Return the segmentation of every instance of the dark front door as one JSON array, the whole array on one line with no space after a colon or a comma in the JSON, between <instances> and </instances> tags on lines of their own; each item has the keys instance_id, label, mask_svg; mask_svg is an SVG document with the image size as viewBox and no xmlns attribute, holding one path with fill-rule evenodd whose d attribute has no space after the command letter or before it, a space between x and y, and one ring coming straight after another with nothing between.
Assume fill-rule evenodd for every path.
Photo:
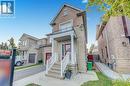
<instances>
[{"instance_id":1,"label":"dark front door","mask_svg":"<svg viewBox=\"0 0 130 86\"><path fill-rule=\"evenodd\" d=\"M70 43L68 44L62 44L62 59L63 59L67 52L71 52L71 44Z\"/></svg>"},{"instance_id":2,"label":"dark front door","mask_svg":"<svg viewBox=\"0 0 130 86\"><path fill-rule=\"evenodd\" d=\"M46 62L47 64L47 60L51 58L52 54L53 53L46 53Z\"/></svg>"},{"instance_id":3,"label":"dark front door","mask_svg":"<svg viewBox=\"0 0 130 86\"><path fill-rule=\"evenodd\" d=\"M35 58L36 54L35 53L31 53L30 55L29 53L29 63L35 63Z\"/></svg>"}]
</instances>

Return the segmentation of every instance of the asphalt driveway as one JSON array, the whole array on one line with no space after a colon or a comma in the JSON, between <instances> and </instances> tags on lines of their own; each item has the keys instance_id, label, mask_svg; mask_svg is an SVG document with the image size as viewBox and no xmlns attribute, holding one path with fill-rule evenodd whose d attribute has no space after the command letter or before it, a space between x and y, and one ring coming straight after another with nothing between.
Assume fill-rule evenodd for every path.
<instances>
[{"instance_id":1,"label":"asphalt driveway","mask_svg":"<svg viewBox=\"0 0 130 86\"><path fill-rule=\"evenodd\" d=\"M27 68L16 70L14 72L14 81L22 79L30 76L44 71L45 70L45 66L41 65L36 65L38 66L35 66Z\"/></svg>"}]
</instances>

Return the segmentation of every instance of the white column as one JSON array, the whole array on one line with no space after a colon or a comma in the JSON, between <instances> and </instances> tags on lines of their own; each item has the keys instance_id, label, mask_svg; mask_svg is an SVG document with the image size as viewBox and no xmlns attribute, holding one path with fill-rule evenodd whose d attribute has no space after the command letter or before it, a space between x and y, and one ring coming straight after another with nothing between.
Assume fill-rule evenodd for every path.
<instances>
[{"instance_id":1,"label":"white column","mask_svg":"<svg viewBox=\"0 0 130 86\"><path fill-rule=\"evenodd\" d=\"M74 57L74 35L71 35L71 64L75 64Z\"/></svg>"},{"instance_id":2,"label":"white column","mask_svg":"<svg viewBox=\"0 0 130 86\"><path fill-rule=\"evenodd\" d=\"M77 64L76 53L77 48L75 43L77 42L74 40L74 60L75 64Z\"/></svg>"},{"instance_id":3,"label":"white column","mask_svg":"<svg viewBox=\"0 0 130 86\"><path fill-rule=\"evenodd\" d=\"M60 52L61 50L60 55L60 61L62 61L62 42L60 45Z\"/></svg>"},{"instance_id":4,"label":"white column","mask_svg":"<svg viewBox=\"0 0 130 86\"><path fill-rule=\"evenodd\" d=\"M54 38L52 38L51 42L52 40L52 56L54 59Z\"/></svg>"}]
</instances>

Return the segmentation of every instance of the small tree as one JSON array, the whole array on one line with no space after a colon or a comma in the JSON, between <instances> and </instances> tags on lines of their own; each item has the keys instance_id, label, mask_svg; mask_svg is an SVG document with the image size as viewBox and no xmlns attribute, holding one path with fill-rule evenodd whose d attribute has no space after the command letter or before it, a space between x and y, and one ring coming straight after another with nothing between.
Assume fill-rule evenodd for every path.
<instances>
[{"instance_id":1,"label":"small tree","mask_svg":"<svg viewBox=\"0 0 130 86\"><path fill-rule=\"evenodd\" d=\"M4 43L2 41L1 45L1 49L4 49Z\"/></svg>"},{"instance_id":2,"label":"small tree","mask_svg":"<svg viewBox=\"0 0 130 86\"><path fill-rule=\"evenodd\" d=\"M11 49L16 48L17 49L16 45L14 41L14 38L12 37L8 40L9 42L9 46ZM19 55L19 50L16 50L16 55Z\"/></svg>"},{"instance_id":3,"label":"small tree","mask_svg":"<svg viewBox=\"0 0 130 86\"><path fill-rule=\"evenodd\" d=\"M14 38L12 36L11 39L7 40L9 41L9 47L12 48L16 48L16 46L14 42Z\"/></svg>"},{"instance_id":4,"label":"small tree","mask_svg":"<svg viewBox=\"0 0 130 86\"><path fill-rule=\"evenodd\" d=\"M8 50L8 46L6 41L4 44L4 49L7 50Z\"/></svg>"},{"instance_id":5,"label":"small tree","mask_svg":"<svg viewBox=\"0 0 130 86\"><path fill-rule=\"evenodd\" d=\"M5 44L3 41L0 45L0 49L4 50L8 50L8 46L6 41Z\"/></svg>"},{"instance_id":6,"label":"small tree","mask_svg":"<svg viewBox=\"0 0 130 86\"><path fill-rule=\"evenodd\" d=\"M0 49L2 49L2 45L0 43Z\"/></svg>"}]
</instances>

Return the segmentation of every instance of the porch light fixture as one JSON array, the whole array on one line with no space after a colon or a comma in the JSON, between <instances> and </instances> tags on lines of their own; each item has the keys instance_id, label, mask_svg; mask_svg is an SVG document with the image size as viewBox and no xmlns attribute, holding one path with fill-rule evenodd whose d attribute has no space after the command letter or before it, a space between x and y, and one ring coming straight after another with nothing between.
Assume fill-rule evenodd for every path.
<instances>
[{"instance_id":1,"label":"porch light fixture","mask_svg":"<svg viewBox=\"0 0 130 86\"><path fill-rule=\"evenodd\" d=\"M122 44L125 48L127 45L127 43L126 42L122 42Z\"/></svg>"}]
</instances>

